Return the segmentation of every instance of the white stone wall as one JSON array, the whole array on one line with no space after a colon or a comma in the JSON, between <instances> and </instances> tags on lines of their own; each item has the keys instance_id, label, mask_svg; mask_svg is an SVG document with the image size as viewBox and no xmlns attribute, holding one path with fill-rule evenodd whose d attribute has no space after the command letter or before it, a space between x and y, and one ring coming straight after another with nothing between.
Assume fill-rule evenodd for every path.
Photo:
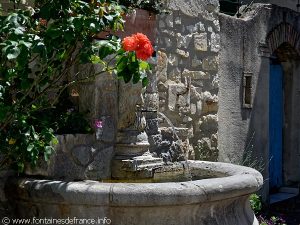
<instances>
[{"instance_id":1,"label":"white stone wall","mask_svg":"<svg viewBox=\"0 0 300 225\"><path fill-rule=\"evenodd\" d=\"M218 127L217 123L218 99L218 57L220 45L220 39L219 32L220 30L218 17L219 5L218 1L212 0L191 0L187 1L179 0L174 1L170 1L167 5L168 12L158 16L157 63L156 71L159 96L159 111L168 117L172 125L163 118L160 123L160 127L170 127L174 125L184 143L189 146L185 153L188 157L193 158L195 153L196 159L217 160L217 133Z\"/></svg>"}]
</instances>

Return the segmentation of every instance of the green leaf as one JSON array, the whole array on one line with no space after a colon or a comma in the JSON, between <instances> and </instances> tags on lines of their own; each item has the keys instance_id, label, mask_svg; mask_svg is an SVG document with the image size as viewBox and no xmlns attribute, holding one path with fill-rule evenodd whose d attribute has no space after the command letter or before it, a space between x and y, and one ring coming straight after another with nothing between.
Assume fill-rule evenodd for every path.
<instances>
[{"instance_id":1,"label":"green leaf","mask_svg":"<svg viewBox=\"0 0 300 225\"><path fill-rule=\"evenodd\" d=\"M59 143L57 138L55 137L53 137L52 142L53 145L57 145Z\"/></svg>"},{"instance_id":2,"label":"green leaf","mask_svg":"<svg viewBox=\"0 0 300 225\"><path fill-rule=\"evenodd\" d=\"M91 58L90 58L92 63L95 64L102 62L102 61L99 56L93 55L92 54Z\"/></svg>"},{"instance_id":3,"label":"green leaf","mask_svg":"<svg viewBox=\"0 0 300 225\"><path fill-rule=\"evenodd\" d=\"M27 48L30 48L32 45L32 43L28 42L26 42L22 40L22 41L19 42L19 45L23 45Z\"/></svg>"},{"instance_id":4,"label":"green leaf","mask_svg":"<svg viewBox=\"0 0 300 225\"><path fill-rule=\"evenodd\" d=\"M24 80L22 80L21 83L21 88L22 90L26 90L30 88L32 83L28 80L26 79Z\"/></svg>"},{"instance_id":5,"label":"green leaf","mask_svg":"<svg viewBox=\"0 0 300 225\"><path fill-rule=\"evenodd\" d=\"M114 53L114 49L108 44L103 46L99 49L99 55L100 59L103 59L109 55L113 53Z\"/></svg>"},{"instance_id":6,"label":"green leaf","mask_svg":"<svg viewBox=\"0 0 300 225\"><path fill-rule=\"evenodd\" d=\"M144 61L140 61L139 64L140 69L143 70L148 70L149 68L149 64L148 63Z\"/></svg>"},{"instance_id":7,"label":"green leaf","mask_svg":"<svg viewBox=\"0 0 300 225\"><path fill-rule=\"evenodd\" d=\"M128 59L126 56L123 56L118 60L117 65L117 71L122 71L126 68L124 67L127 67Z\"/></svg>"},{"instance_id":8,"label":"green leaf","mask_svg":"<svg viewBox=\"0 0 300 225\"><path fill-rule=\"evenodd\" d=\"M34 149L34 145L33 144L29 144L27 147L27 151L30 152Z\"/></svg>"},{"instance_id":9,"label":"green leaf","mask_svg":"<svg viewBox=\"0 0 300 225\"><path fill-rule=\"evenodd\" d=\"M133 76L132 82L134 83L132 84L135 84L139 82L140 80L140 74L139 73L135 73Z\"/></svg>"},{"instance_id":10,"label":"green leaf","mask_svg":"<svg viewBox=\"0 0 300 225\"><path fill-rule=\"evenodd\" d=\"M144 77L142 80L142 86L145 87L148 85L149 81L147 77Z\"/></svg>"},{"instance_id":11,"label":"green leaf","mask_svg":"<svg viewBox=\"0 0 300 225\"><path fill-rule=\"evenodd\" d=\"M7 106L0 104L0 121L2 121L6 119L7 114L10 110L11 108L8 106Z\"/></svg>"},{"instance_id":12,"label":"green leaf","mask_svg":"<svg viewBox=\"0 0 300 225\"><path fill-rule=\"evenodd\" d=\"M6 58L10 60L12 59L16 59L19 55L21 53L20 49L16 46L15 47L8 49Z\"/></svg>"}]
</instances>

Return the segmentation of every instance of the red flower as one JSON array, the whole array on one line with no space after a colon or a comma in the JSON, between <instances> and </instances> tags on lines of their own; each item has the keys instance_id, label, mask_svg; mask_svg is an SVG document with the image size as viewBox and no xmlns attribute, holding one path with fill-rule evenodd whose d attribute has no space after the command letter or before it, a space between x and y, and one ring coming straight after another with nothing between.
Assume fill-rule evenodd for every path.
<instances>
[{"instance_id":1,"label":"red flower","mask_svg":"<svg viewBox=\"0 0 300 225\"><path fill-rule=\"evenodd\" d=\"M147 36L141 33L137 33L136 35L135 33L135 38L138 40L139 44L140 46L141 44L141 46L145 44L150 43L150 41Z\"/></svg>"},{"instance_id":2,"label":"red flower","mask_svg":"<svg viewBox=\"0 0 300 225\"><path fill-rule=\"evenodd\" d=\"M151 43L147 43L141 48L137 49L136 54L137 58L142 60L146 60L152 56L153 52L154 51L152 46Z\"/></svg>"},{"instance_id":3,"label":"red flower","mask_svg":"<svg viewBox=\"0 0 300 225\"><path fill-rule=\"evenodd\" d=\"M153 52L154 51L151 43L147 36L141 33L138 33L131 36L124 38L122 45L125 51L135 51L136 53L137 58L142 60L146 60L152 56Z\"/></svg>"},{"instance_id":4,"label":"red flower","mask_svg":"<svg viewBox=\"0 0 300 225\"><path fill-rule=\"evenodd\" d=\"M135 51L138 46L138 43L135 37L133 36L128 36L130 37L125 37L123 40L122 45L125 51Z\"/></svg>"}]
</instances>

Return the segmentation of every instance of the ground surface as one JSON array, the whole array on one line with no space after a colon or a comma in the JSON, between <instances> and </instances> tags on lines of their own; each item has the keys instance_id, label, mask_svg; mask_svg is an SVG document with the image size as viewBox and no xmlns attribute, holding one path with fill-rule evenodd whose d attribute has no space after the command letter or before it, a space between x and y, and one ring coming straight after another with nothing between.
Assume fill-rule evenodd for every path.
<instances>
[{"instance_id":1,"label":"ground surface","mask_svg":"<svg viewBox=\"0 0 300 225\"><path fill-rule=\"evenodd\" d=\"M270 215L274 215L279 216L285 219L287 223L287 225L300 225L300 195L298 195L298 196L281 202L273 204L270 207Z\"/></svg>"}]
</instances>

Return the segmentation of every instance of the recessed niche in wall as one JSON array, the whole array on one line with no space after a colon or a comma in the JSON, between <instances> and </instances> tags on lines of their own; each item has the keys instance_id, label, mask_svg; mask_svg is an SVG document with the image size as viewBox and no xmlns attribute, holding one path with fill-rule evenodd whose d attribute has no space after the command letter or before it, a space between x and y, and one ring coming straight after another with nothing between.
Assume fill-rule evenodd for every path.
<instances>
[{"instance_id":1,"label":"recessed niche in wall","mask_svg":"<svg viewBox=\"0 0 300 225\"><path fill-rule=\"evenodd\" d=\"M253 73L245 72L243 74L243 108L252 108L252 81Z\"/></svg>"}]
</instances>

